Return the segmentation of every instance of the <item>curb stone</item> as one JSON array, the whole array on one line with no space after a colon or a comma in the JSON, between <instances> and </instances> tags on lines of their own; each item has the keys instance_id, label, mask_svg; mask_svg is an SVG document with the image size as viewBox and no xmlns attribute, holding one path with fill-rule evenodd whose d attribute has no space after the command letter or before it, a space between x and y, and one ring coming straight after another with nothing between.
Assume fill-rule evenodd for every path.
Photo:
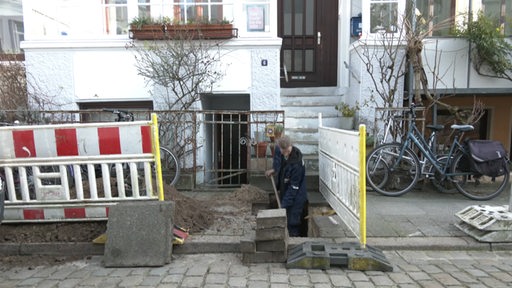
<instances>
[{"instance_id":1,"label":"curb stone","mask_svg":"<svg viewBox=\"0 0 512 288\"><path fill-rule=\"evenodd\" d=\"M367 243L373 247L384 251L395 250L424 250L443 251L452 250L489 251L512 250L512 243L485 243L479 242L469 237L373 237L368 239ZM51 243L0 243L0 255L5 256L19 256L40 255L63 256L79 256L100 255L104 255L104 245L85 242L71 243L62 243L55 242ZM219 253L240 253L240 236L197 236L188 238L184 245L175 245L173 248L173 254L196 254ZM357 238L334 238L330 239L322 238L289 238L289 249L308 241L331 243L358 242Z\"/></svg>"}]
</instances>

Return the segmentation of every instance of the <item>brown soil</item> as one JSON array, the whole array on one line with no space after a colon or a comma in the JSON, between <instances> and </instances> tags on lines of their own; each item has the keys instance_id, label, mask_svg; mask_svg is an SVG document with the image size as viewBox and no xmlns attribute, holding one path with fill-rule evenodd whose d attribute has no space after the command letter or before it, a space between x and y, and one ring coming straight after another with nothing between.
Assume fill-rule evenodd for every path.
<instances>
[{"instance_id":1,"label":"brown soil","mask_svg":"<svg viewBox=\"0 0 512 288\"><path fill-rule=\"evenodd\" d=\"M251 224L255 217L251 213L252 202L268 201L268 193L254 186L245 185L234 191L216 199L200 200L188 197L169 186L165 187L165 198L174 201L176 206L174 224L187 229L193 234L208 232L212 233L219 232L232 226L245 226ZM98 221L96 222L72 222L50 223L4 224L0 225L0 243L27 243L50 242L89 242L106 232L106 221Z\"/></svg>"}]
</instances>

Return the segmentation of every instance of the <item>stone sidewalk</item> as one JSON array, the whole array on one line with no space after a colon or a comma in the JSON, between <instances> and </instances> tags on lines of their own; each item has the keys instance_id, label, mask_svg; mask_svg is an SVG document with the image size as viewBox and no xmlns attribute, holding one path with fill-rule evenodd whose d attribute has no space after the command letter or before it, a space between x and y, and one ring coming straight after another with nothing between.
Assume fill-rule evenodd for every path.
<instances>
[{"instance_id":1,"label":"stone sidewalk","mask_svg":"<svg viewBox=\"0 0 512 288\"><path fill-rule=\"evenodd\" d=\"M243 265L238 254L226 253L222 254L174 255L172 262L162 267L106 268L102 265L102 256L96 256L77 261L60 264L51 264L34 267L0 267L0 287L86 287L207 287L211 288L230 287L280 288L291 287L453 287L509 287L512 282L512 252L508 251L485 252L478 251L385 251L386 256L393 265L393 272L347 270L339 267L324 270L316 269L286 269L282 263Z\"/></svg>"},{"instance_id":2,"label":"stone sidewalk","mask_svg":"<svg viewBox=\"0 0 512 288\"><path fill-rule=\"evenodd\" d=\"M370 191L367 194L367 245L383 250L479 250L483 251L512 250L512 243L485 243L477 241L460 230L454 225L458 220L455 213L469 206L482 204L489 205L508 205L510 198L510 190L506 190L500 195L494 199L486 201L476 201L468 199L459 193L451 194L445 194L434 191L429 186L421 187L399 197L386 197ZM63 255L75 254L82 255L103 255L103 246L90 243L68 243L64 244L54 243L34 244L0 244L0 255L28 255L32 254ZM191 235L186 241L184 245L174 245L173 254L240 253L240 240L243 235ZM315 220L319 227L322 238L290 238L290 246L296 245L306 241L318 241L336 243L358 241L340 219L333 216L335 224L323 216ZM313 192L309 198L312 206L321 206L327 204L319 192ZM186 195L202 199L219 196L214 192L193 192Z\"/></svg>"}]
</instances>

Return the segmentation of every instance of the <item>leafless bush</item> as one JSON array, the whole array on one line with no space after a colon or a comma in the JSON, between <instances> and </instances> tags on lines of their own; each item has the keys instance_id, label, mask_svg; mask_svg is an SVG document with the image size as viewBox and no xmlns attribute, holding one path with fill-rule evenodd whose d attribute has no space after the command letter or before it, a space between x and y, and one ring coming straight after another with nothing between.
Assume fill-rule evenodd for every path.
<instances>
[{"instance_id":1,"label":"leafless bush","mask_svg":"<svg viewBox=\"0 0 512 288\"><path fill-rule=\"evenodd\" d=\"M0 63L0 121L3 122L11 123L17 120L23 123L36 123L40 120L38 111L42 111L59 107L55 100L55 96L50 96L42 92L36 81L26 81L30 76L26 71L24 63L16 59L15 55L8 55L4 54Z\"/></svg>"}]
</instances>

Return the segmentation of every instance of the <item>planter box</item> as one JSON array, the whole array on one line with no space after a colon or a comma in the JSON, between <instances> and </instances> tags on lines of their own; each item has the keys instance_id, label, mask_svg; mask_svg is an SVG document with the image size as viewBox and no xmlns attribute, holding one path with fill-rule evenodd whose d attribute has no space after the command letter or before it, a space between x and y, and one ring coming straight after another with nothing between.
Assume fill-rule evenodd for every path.
<instances>
[{"instance_id":1,"label":"planter box","mask_svg":"<svg viewBox=\"0 0 512 288\"><path fill-rule=\"evenodd\" d=\"M230 39L238 36L238 30L231 24L193 24L191 25L146 25L139 28L132 27L129 31L129 35L130 39L145 40L183 39Z\"/></svg>"},{"instance_id":2,"label":"planter box","mask_svg":"<svg viewBox=\"0 0 512 288\"><path fill-rule=\"evenodd\" d=\"M165 34L166 26L164 25L145 25L139 28L132 27L129 31L129 38L131 39L144 40L161 40L165 39Z\"/></svg>"}]
</instances>

